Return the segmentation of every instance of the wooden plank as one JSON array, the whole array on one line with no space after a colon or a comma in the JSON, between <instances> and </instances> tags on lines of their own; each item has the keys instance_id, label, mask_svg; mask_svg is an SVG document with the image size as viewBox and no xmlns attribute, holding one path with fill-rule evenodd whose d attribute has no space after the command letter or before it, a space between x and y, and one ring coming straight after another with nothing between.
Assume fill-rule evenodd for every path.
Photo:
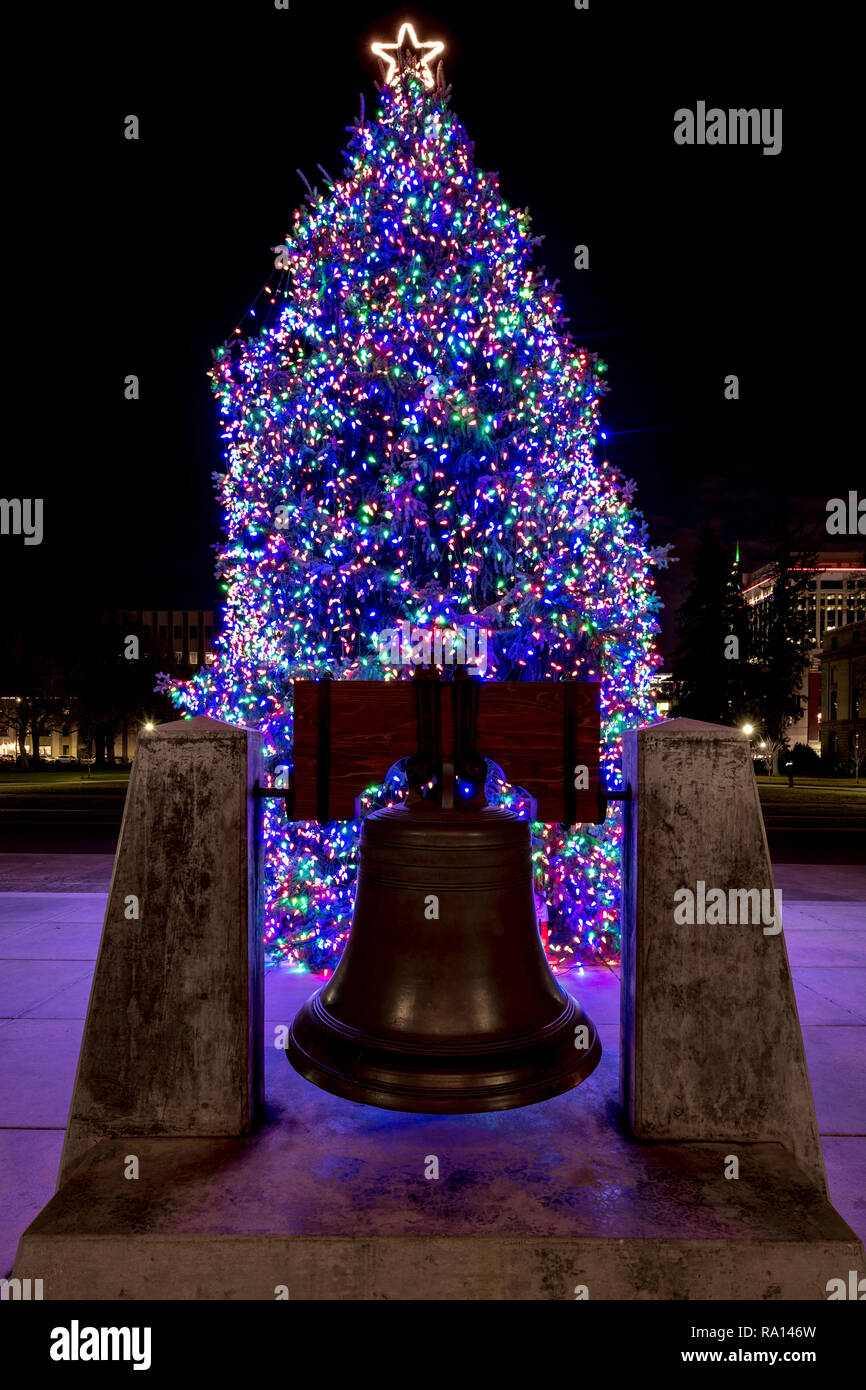
<instances>
[{"instance_id":1,"label":"wooden plank","mask_svg":"<svg viewBox=\"0 0 866 1390\"><path fill-rule=\"evenodd\" d=\"M548 823L598 823L599 686L592 682L482 682L479 688L477 743L479 753L498 763L512 783L525 788L538 802L538 818ZM368 785L382 782L393 763L417 751L416 688L414 682L296 682L294 686L295 716L295 817L299 820L353 820L355 799ZM441 692L441 730L443 754L454 751L454 724L451 683L444 682L436 688ZM587 789L574 789L575 768L583 763L590 772Z\"/></svg>"},{"instance_id":2,"label":"wooden plank","mask_svg":"<svg viewBox=\"0 0 866 1390\"><path fill-rule=\"evenodd\" d=\"M548 823L598 823L598 762L600 737L597 683L561 682L486 682L481 685L478 724L478 752L500 764L511 783L524 787L536 799L538 820ZM574 789L576 765L585 764L589 772L589 787L585 790Z\"/></svg>"},{"instance_id":3,"label":"wooden plank","mask_svg":"<svg viewBox=\"0 0 866 1390\"><path fill-rule=\"evenodd\" d=\"M294 685L294 755L295 819L300 820L354 820L356 798L367 786L382 782L393 763L417 750L417 718L414 686L409 682L298 681ZM327 804L323 804L318 783L318 767L325 750L320 748L321 713L318 688L321 683L330 686L330 751L327 784Z\"/></svg>"}]
</instances>

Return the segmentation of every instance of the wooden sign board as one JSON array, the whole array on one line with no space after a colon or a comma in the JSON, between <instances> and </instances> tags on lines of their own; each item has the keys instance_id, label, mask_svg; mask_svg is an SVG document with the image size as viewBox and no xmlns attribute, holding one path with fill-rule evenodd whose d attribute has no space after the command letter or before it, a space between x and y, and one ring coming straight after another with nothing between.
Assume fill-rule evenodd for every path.
<instances>
[{"instance_id":1,"label":"wooden sign board","mask_svg":"<svg viewBox=\"0 0 866 1390\"><path fill-rule=\"evenodd\" d=\"M478 683L477 752L499 764L511 784L524 788L537 801L537 819L547 823L601 823L604 803L599 800L599 758L600 724L598 684L572 681L542 682L482 682ZM294 819L324 822L355 819L355 800L368 785L381 784L393 763L418 752L417 684L412 681L324 681L294 682ZM446 756L454 750L455 732L450 683L441 683L441 747Z\"/></svg>"}]
</instances>

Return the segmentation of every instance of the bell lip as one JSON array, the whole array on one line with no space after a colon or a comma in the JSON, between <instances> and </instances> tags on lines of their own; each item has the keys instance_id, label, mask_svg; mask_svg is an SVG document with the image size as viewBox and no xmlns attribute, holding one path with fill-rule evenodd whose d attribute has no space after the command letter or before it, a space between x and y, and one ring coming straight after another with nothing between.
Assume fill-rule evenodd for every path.
<instances>
[{"instance_id":1,"label":"bell lip","mask_svg":"<svg viewBox=\"0 0 866 1390\"><path fill-rule=\"evenodd\" d=\"M535 1044L514 1047L512 1038L507 1051L465 1049L444 1055L429 1050L402 1054L412 1063L402 1069L404 1080L391 1080L382 1075L386 1065L390 1078L402 1071L388 1058L383 1066L381 1050L374 1046L352 1045L341 1029L334 1041L350 1054L345 1063L354 1070L354 1075L333 1065L299 1041L295 1029L311 1001L307 1001L293 1021L286 1050L288 1061L305 1080L338 1097L377 1108L424 1114L480 1113L523 1107L552 1099L578 1086L592 1074L601 1060L602 1050L598 1029L570 996L566 996L571 1006L556 1023L561 1039L551 1042L546 1028L535 1033ZM576 1060L570 1033L575 1017L583 1021L591 1030L590 1046ZM550 1066L534 1078L525 1076L534 1049L543 1055ZM463 1068L447 1067L449 1055L454 1061L459 1055L467 1064ZM479 1079L497 1072L506 1079L485 1082ZM512 1058L512 1066L494 1066Z\"/></svg>"},{"instance_id":2,"label":"bell lip","mask_svg":"<svg viewBox=\"0 0 866 1390\"><path fill-rule=\"evenodd\" d=\"M381 1109L420 1114L470 1114L522 1108L556 1098L576 1088L595 1071L603 1055L598 1033L577 1067L537 1081L461 1090L430 1090L422 1096L416 1086L386 1087L382 1082L355 1080L325 1066L299 1050L290 1035L287 1059L302 1078L326 1092L352 1102Z\"/></svg>"}]
</instances>

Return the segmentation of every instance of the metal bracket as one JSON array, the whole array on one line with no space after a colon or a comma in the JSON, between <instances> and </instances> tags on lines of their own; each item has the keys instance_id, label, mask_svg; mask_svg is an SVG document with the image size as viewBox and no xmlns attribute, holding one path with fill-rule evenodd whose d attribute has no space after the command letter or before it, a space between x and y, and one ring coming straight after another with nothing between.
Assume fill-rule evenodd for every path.
<instances>
[{"instance_id":1,"label":"metal bracket","mask_svg":"<svg viewBox=\"0 0 866 1390\"><path fill-rule=\"evenodd\" d=\"M262 787L257 783L253 790L253 797L257 800L284 800L288 820L293 820L295 794L293 773L289 775L289 785L285 788L272 788Z\"/></svg>"},{"instance_id":2,"label":"metal bracket","mask_svg":"<svg viewBox=\"0 0 866 1390\"><path fill-rule=\"evenodd\" d=\"M598 801L602 824L606 818L607 807L610 802L630 802L632 798L631 789L629 785L608 790L600 780L599 784Z\"/></svg>"}]
</instances>

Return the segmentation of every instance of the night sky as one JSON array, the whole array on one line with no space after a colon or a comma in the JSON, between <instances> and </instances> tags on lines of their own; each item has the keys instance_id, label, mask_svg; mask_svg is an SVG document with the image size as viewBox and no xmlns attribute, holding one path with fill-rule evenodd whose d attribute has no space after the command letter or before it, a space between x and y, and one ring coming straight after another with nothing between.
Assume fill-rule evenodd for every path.
<instances>
[{"instance_id":1,"label":"night sky","mask_svg":"<svg viewBox=\"0 0 866 1390\"><path fill-rule=\"evenodd\" d=\"M221 464L217 417L206 380L211 348L228 338L265 281L304 189L295 169L322 186L319 162L335 177L362 90L370 111L376 100L371 40L394 41L401 20L412 19L421 39L443 38L453 106L475 141L478 166L500 171L503 196L533 213L534 233L547 237L538 258L564 295L575 341L605 358L611 389L602 411L610 461L635 480L654 544L672 543L682 560L661 578L668 654L670 618L690 569L697 529L708 515L725 545L740 539L746 564L764 560L775 514L787 496L795 517L822 528L827 499L856 487L857 459L827 433L840 369L820 321L823 303L839 294L846 247L836 231L832 251L811 255L829 212L810 192L823 167L806 96L783 92L779 4L620 4L594 0L583 13L569 0L539 0L530 6L443 3L429 9L293 0L287 13L266 0L229 3L116 7L83 21L63 103L32 117L45 133L44 173L18 207L28 305L17 332L33 345L24 399L27 444L4 461L2 495L45 498L45 539L39 548L5 536L0 542L8 622L41 622L80 605L114 608L217 606L212 547L220 535L210 476ZM719 107L783 107L783 152L769 157L758 147L680 147L673 142L674 111L702 100ZM142 401L125 403L122 380L129 371L141 376ZM123 117L134 112L142 119L139 143L123 140ZM741 400L724 400L723 378L739 375ZM589 246L590 270L575 271L573 247Z\"/></svg>"}]
</instances>

